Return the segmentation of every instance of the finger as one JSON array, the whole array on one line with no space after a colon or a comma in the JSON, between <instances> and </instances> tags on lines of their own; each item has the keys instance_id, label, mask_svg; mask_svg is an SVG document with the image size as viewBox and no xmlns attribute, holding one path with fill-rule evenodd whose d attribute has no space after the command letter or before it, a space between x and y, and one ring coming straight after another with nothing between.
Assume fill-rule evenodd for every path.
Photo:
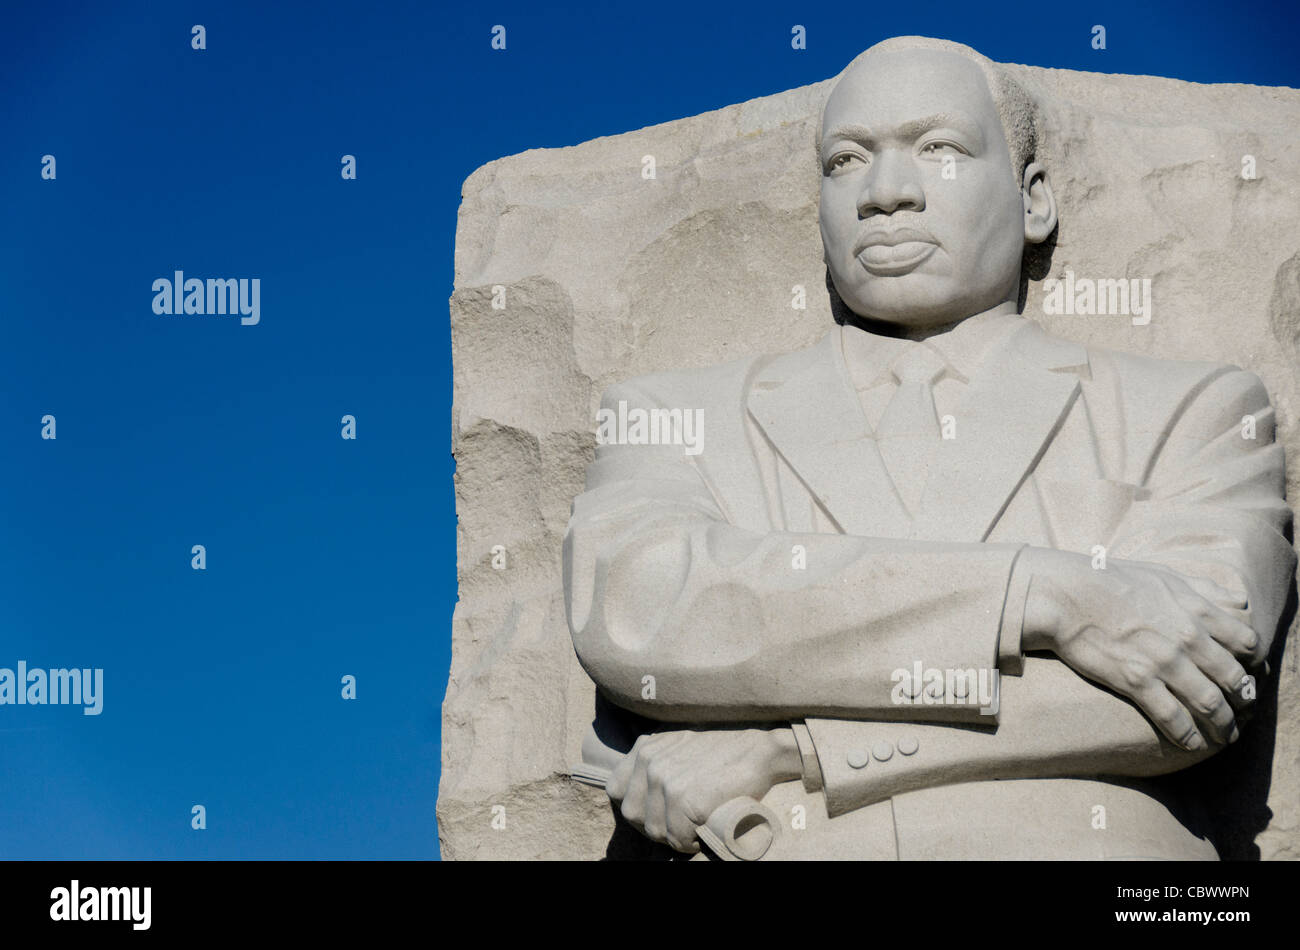
<instances>
[{"instance_id":1,"label":"finger","mask_svg":"<svg viewBox=\"0 0 1300 950\"><path fill-rule=\"evenodd\" d=\"M665 784L665 763L658 759L652 759L646 768L647 784L643 825L643 833L652 840L662 843L667 843L667 811L669 806Z\"/></svg>"},{"instance_id":2,"label":"finger","mask_svg":"<svg viewBox=\"0 0 1300 950\"><path fill-rule=\"evenodd\" d=\"M606 785L606 791L610 798L617 801L625 797L629 782L635 770L642 742L639 738L631 750L620 759L618 763L613 769Z\"/></svg>"},{"instance_id":3,"label":"finger","mask_svg":"<svg viewBox=\"0 0 1300 950\"><path fill-rule=\"evenodd\" d=\"M647 790L644 781L640 781L640 773L637 773L630 782L626 792L621 801L620 810L624 818L638 830L643 828Z\"/></svg>"},{"instance_id":4,"label":"finger","mask_svg":"<svg viewBox=\"0 0 1300 950\"><path fill-rule=\"evenodd\" d=\"M640 739L626 760L632 763L622 791L621 812L624 818L640 830L644 818L647 787L646 774L647 757L643 754L644 748Z\"/></svg>"},{"instance_id":5,"label":"finger","mask_svg":"<svg viewBox=\"0 0 1300 950\"><path fill-rule=\"evenodd\" d=\"M625 819L644 833L647 809L653 805L655 797L650 787L651 783L650 773L653 768L658 775L663 769L663 755L666 750L682 742L689 736L689 732L672 731L643 735L638 738L631 751L620 765L618 777L622 780L622 787L618 790L622 799L621 811Z\"/></svg>"},{"instance_id":6,"label":"finger","mask_svg":"<svg viewBox=\"0 0 1300 950\"><path fill-rule=\"evenodd\" d=\"M669 819L666 832L666 839L668 844L677 851L685 853L697 853L700 849L700 844L698 840L698 826L686 819L683 812L670 806L669 811Z\"/></svg>"},{"instance_id":7,"label":"finger","mask_svg":"<svg viewBox=\"0 0 1300 950\"><path fill-rule=\"evenodd\" d=\"M1178 573L1179 578L1198 595L1215 605L1225 609L1245 609L1247 601L1244 595L1236 593L1225 588L1210 579L1198 576Z\"/></svg>"},{"instance_id":8,"label":"finger","mask_svg":"<svg viewBox=\"0 0 1300 950\"><path fill-rule=\"evenodd\" d=\"M1130 696L1169 740L1176 745L1188 751L1197 752L1209 747L1191 714L1161 683L1152 683Z\"/></svg>"},{"instance_id":9,"label":"finger","mask_svg":"<svg viewBox=\"0 0 1300 950\"><path fill-rule=\"evenodd\" d=\"M1258 634L1244 619L1240 611L1225 609L1203 598L1190 609L1194 619L1200 623L1212 637L1231 653L1250 662L1254 662L1254 652L1259 644Z\"/></svg>"},{"instance_id":10,"label":"finger","mask_svg":"<svg viewBox=\"0 0 1300 950\"><path fill-rule=\"evenodd\" d=\"M695 854L700 852L701 846L697 836L688 840L675 835L670 831L668 838L668 843L670 847L679 852L687 854ZM697 831L693 831L692 834L697 834Z\"/></svg>"},{"instance_id":11,"label":"finger","mask_svg":"<svg viewBox=\"0 0 1300 950\"><path fill-rule=\"evenodd\" d=\"M1235 706L1248 706L1253 701L1242 697L1241 690L1247 674L1241 663L1223 646L1203 631L1193 630L1185 639L1184 643L1189 657L1204 674L1217 686L1224 697Z\"/></svg>"},{"instance_id":12,"label":"finger","mask_svg":"<svg viewBox=\"0 0 1300 950\"><path fill-rule=\"evenodd\" d=\"M1194 718L1203 732L1220 744L1225 744L1236 739L1237 735L1234 710L1219 687L1188 657L1180 653L1174 661L1161 667L1161 676L1170 692Z\"/></svg>"},{"instance_id":13,"label":"finger","mask_svg":"<svg viewBox=\"0 0 1300 950\"><path fill-rule=\"evenodd\" d=\"M686 806L686 800L697 786L696 782L699 760L699 746L683 741L665 745L656 751L653 767L649 771L652 803L656 798L663 803L662 815L653 804L647 804L646 834L664 842L679 852L696 853L701 848L696 838L697 824L691 821L690 813ZM699 734L694 732L677 734L685 739Z\"/></svg>"},{"instance_id":14,"label":"finger","mask_svg":"<svg viewBox=\"0 0 1300 950\"><path fill-rule=\"evenodd\" d=\"M703 776L688 763L679 763L679 767L665 784L667 807L667 842L676 850L687 853L699 852L698 829L708 818L695 803Z\"/></svg>"}]
</instances>

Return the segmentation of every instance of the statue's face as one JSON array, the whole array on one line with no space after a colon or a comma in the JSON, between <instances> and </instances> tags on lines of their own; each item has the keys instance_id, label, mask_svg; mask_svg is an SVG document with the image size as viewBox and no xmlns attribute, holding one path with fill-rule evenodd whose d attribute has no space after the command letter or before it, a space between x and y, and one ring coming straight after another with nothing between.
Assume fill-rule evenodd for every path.
<instances>
[{"instance_id":1,"label":"statue's face","mask_svg":"<svg viewBox=\"0 0 1300 950\"><path fill-rule=\"evenodd\" d=\"M834 285L847 306L860 315L915 330L951 323L1017 298L1020 260L1026 239L1026 206L993 99L981 68L958 54L932 50L905 50L872 55L840 79L824 109L821 132L822 172L820 223L826 259Z\"/></svg>"}]
</instances>

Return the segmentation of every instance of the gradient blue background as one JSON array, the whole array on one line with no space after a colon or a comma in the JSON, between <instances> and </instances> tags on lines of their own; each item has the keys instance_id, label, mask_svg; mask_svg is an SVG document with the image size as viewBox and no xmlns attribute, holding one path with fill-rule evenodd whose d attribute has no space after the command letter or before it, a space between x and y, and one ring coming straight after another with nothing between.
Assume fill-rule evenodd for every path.
<instances>
[{"instance_id":1,"label":"gradient blue background","mask_svg":"<svg viewBox=\"0 0 1300 950\"><path fill-rule=\"evenodd\" d=\"M104 713L95 719L69 707L0 706L0 857L435 857L440 722L455 591L448 309L459 185L477 166L503 155L614 134L828 78L865 47L889 34L924 33L965 41L999 61L1195 80L1300 86L1295 5L920 3L855 5L654 3L623 12L527 4L297 3L10 4L0 32L0 536L0 665L104 667ZM153 315L151 282L179 268L194 277L261 277L262 323L244 328L236 318ZM58 441L39 438L42 414L57 415ZM207 572L190 570L190 547L207 545ZM490 27L507 25L508 50L490 50ZM340 439L342 414L358 417L358 441ZM340 179L342 154L357 155L359 179ZM358 699L340 699L340 676L358 676ZM808 50L790 49L791 24L807 27ZM193 23L207 26L207 51L189 48ZM192 804L207 806L207 831L190 829ZM40 157L56 155L58 180L40 179ZM1106 25L1108 49L1091 50L1091 26Z\"/></svg>"}]
</instances>

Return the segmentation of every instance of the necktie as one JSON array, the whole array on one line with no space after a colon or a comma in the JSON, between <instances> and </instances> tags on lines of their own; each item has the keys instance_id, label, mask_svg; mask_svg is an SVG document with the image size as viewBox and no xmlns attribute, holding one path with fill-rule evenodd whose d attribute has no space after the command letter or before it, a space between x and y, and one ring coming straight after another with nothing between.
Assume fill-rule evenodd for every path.
<instances>
[{"instance_id":1,"label":"necktie","mask_svg":"<svg viewBox=\"0 0 1300 950\"><path fill-rule=\"evenodd\" d=\"M940 429L931 388L944 374L947 367L943 358L922 343L910 348L890 366L898 386L877 427L878 447L901 499L911 514L916 515L924 486L927 469L933 450L940 438Z\"/></svg>"}]
</instances>

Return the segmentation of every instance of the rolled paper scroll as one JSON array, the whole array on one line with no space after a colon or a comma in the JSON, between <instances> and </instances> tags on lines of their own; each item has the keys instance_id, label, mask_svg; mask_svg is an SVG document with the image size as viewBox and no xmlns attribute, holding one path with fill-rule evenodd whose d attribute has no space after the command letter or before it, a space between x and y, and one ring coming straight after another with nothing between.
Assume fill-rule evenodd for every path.
<instances>
[{"instance_id":1,"label":"rolled paper scroll","mask_svg":"<svg viewBox=\"0 0 1300 950\"><path fill-rule=\"evenodd\" d=\"M724 860L756 861L764 856L779 833L780 826L776 815L763 804L748 796L734 798L715 809L698 832L700 839L715 855Z\"/></svg>"}]
</instances>

